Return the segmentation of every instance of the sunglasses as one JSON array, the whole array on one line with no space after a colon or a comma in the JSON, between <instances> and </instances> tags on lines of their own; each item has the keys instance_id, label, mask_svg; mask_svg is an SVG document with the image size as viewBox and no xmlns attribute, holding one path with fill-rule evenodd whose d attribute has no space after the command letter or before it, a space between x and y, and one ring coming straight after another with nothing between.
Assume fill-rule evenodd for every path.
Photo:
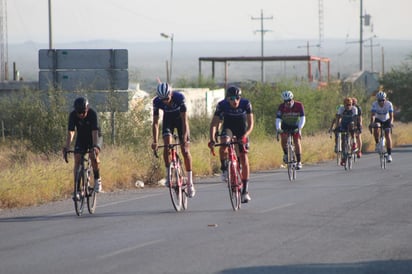
<instances>
[{"instance_id":1,"label":"sunglasses","mask_svg":"<svg viewBox=\"0 0 412 274\"><path fill-rule=\"evenodd\" d=\"M236 96L231 96L228 98L232 101L239 100L240 98L240 96L238 95Z\"/></svg>"},{"instance_id":2,"label":"sunglasses","mask_svg":"<svg viewBox=\"0 0 412 274\"><path fill-rule=\"evenodd\" d=\"M284 100L285 103L287 103L291 102L291 99L287 99L289 100Z\"/></svg>"},{"instance_id":3,"label":"sunglasses","mask_svg":"<svg viewBox=\"0 0 412 274\"><path fill-rule=\"evenodd\" d=\"M384 102L386 100L382 99L379 99L378 102Z\"/></svg>"},{"instance_id":4,"label":"sunglasses","mask_svg":"<svg viewBox=\"0 0 412 274\"><path fill-rule=\"evenodd\" d=\"M169 97L164 97L166 98L161 98L161 101L168 101L169 99Z\"/></svg>"},{"instance_id":5,"label":"sunglasses","mask_svg":"<svg viewBox=\"0 0 412 274\"><path fill-rule=\"evenodd\" d=\"M84 110L82 111L77 111L77 114L82 115L86 113L88 111Z\"/></svg>"},{"instance_id":6,"label":"sunglasses","mask_svg":"<svg viewBox=\"0 0 412 274\"><path fill-rule=\"evenodd\" d=\"M352 106L352 104L346 104L346 106Z\"/></svg>"}]
</instances>

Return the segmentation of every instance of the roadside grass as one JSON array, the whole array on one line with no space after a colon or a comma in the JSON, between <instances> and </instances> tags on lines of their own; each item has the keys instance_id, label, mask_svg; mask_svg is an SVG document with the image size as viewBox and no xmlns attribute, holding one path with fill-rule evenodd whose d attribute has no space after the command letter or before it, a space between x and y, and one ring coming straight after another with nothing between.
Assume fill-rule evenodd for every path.
<instances>
[{"instance_id":1,"label":"roadside grass","mask_svg":"<svg viewBox=\"0 0 412 274\"><path fill-rule=\"evenodd\" d=\"M46 158L32 153L25 150L23 145L10 144L6 142L0 143L0 166L1 170L0 177L0 208L16 208L36 205L53 201L70 198L72 193L73 167L73 158L67 165L60 155L53 155ZM139 149L133 148L105 146L101 155L101 171L104 190L108 192L124 189L131 189L136 187L135 182L139 180L144 182L146 186L156 187L159 180L164 176L165 172L161 151L159 151L160 158L155 158L150 148L150 139L147 144L141 145ZM251 135L250 164L252 171L276 169L282 167L282 151L279 144L274 136L255 136ZM304 129L302 140L303 153L302 158L303 164L313 164L333 159L335 155L333 151L334 141L326 131L310 136L305 134ZM198 177L205 176L211 176L220 172L220 165L217 148L215 157L211 154L207 146L208 139L201 139L191 144L191 150L193 161L194 176ZM393 132L394 146L412 144L412 124L406 124L396 123ZM374 140L366 127L363 133L363 152L371 152L374 148Z\"/></svg>"}]
</instances>

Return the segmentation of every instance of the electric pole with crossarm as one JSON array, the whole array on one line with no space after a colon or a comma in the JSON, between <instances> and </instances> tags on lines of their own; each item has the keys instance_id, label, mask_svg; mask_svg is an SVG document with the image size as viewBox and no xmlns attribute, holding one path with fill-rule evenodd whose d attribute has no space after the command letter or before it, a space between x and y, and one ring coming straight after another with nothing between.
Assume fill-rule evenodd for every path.
<instances>
[{"instance_id":1,"label":"electric pole with crossarm","mask_svg":"<svg viewBox=\"0 0 412 274\"><path fill-rule=\"evenodd\" d=\"M265 82L264 62L263 60L264 54L264 35L265 33L271 31L269 30L265 30L264 27L263 20L272 20L273 18L273 16L269 17L264 17L263 14L263 10L261 10L261 14L260 17L251 17L252 20L260 20L261 22L261 29L259 30L254 31L256 32L260 32L261 34L261 55L262 59L261 64L261 79L262 83Z\"/></svg>"}]
</instances>

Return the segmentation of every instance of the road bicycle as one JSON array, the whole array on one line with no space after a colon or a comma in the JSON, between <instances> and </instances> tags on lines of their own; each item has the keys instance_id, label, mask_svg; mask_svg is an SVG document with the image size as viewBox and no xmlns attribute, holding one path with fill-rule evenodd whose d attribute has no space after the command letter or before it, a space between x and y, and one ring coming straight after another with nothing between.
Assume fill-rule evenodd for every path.
<instances>
[{"instance_id":1,"label":"road bicycle","mask_svg":"<svg viewBox=\"0 0 412 274\"><path fill-rule=\"evenodd\" d=\"M356 142L355 138L352 138L351 134L349 130L345 130L347 131L341 131L342 144L341 159L341 163L343 163L344 169L346 170L350 170L354 167L353 166L355 155L353 149L352 149L355 142Z\"/></svg>"},{"instance_id":2,"label":"road bicycle","mask_svg":"<svg viewBox=\"0 0 412 274\"><path fill-rule=\"evenodd\" d=\"M233 136L229 142L214 144L214 146L224 146L228 148L228 158L225 163L227 169L225 181L226 181L228 187L230 200L233 210L236 211L241 208L241 196L243 188L243 185L241 177L241 164L239 160L238 156L236 152L235 145L240 144L240 142L236 140L236 136ZM211 151L213 155L215 155L212 147Z\"/></svg>"},{"instance_id":3,"label":"road bicycle","mask_svg":"<svg viewBox=\"0 0 412 274\"><path fill-rule=\"evenodd\" d=\"M91 160L89 156L90 151L94 153L94 149L89 149L85 152L81 153L81 157L80 164L77 170L75 175L73 197L74 205L77 216L81 216L83 213L86 199L88 211L91 215L96 211L97 198L97 193L94 189L94 183L92 187L90 178L92 173ZM67 164L68 162L67 154L76 152L73 150L67 150L64 156L64 158Z\"/></svg>"},{"instance_id":4,"label":"road bicycle","mask_svg":"<svg viewBox=\"0 0 412 274\"><path fill-rule=\"evenodd\" d=\"M173 144L158 146L158 148L164 148L169 150L171 155L171 161L169 167L168 173L167 184L174 209L178 212L184 210L188 209L188 199L187 178L184 170L182 164L181 158L178 153L176 147L182 145L179 143L173 143ZM159 157L156 149L154 153L157 158ZM177 140L177 136L174 136L175 141Z\"/></svg>"},{"instance_id":5,"label":"road bicycle","mask_svg":"<svg viewBox=\"0 0 412 274\"><path fill-rule=\"evenodd\" d=\"M377 145L377 152L379 156L379 160L381 169L386 169L387 165L387 161L388 155L386 147L386 143L385 130L380 124L375 124L374 128L379 128L379 141Z\"/></svg>"},{"instance_id":6,"label":"road bicycle","mask_svg":"<svg viewBox=\"0 0 412 274\"><path fill-rule=\"evenodd\" d=\"M287 156L287 163L286 161L288 174L289 181L293 181L296 180L297 176L297 164L295 146L293 138L293 136L298 131L294 130L286 130L282 132L286 134L287 134L287 144L286 142L287 150L286 148ZM277 132L277 141L279 141L279 132Z\"/></svg>"}]
</instances>

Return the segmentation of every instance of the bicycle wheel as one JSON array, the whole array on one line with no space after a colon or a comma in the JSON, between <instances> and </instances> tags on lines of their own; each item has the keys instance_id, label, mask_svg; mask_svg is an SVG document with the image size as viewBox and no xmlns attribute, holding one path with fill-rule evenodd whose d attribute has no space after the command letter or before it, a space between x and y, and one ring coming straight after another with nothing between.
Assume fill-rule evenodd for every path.
<instances>
[{"instance_id":1,"label":"bicycle wheel","mask_svg":"<svg viewBox=\"0 0 412 274\"><path fill-rule=\"evenodd\" d=\"M85 191L85 185L82 166L81 168L80 166L76 174L76 177L74 185L74 195L73 199L75 208L75 211L78 216L81 216L83 212L84 207Z\"/></svg>"},{"instance_id":2,"label":"bicycle wheel","mask_svg":"<svg viewBox=\"0 0 412 274\"><path fill-rule=\"evenodd\" d=\"M241 205L241 178L238 167L234 163L233 161L230 161L228 167L228 178L227 178L229 194L230 199L233 210L236 211L240 209Z\"/></svg>"},{"instance_id":3,"label":"bicycle wheel","mask_svg":"<svg viewBox=\"0 0 412 274\"><path fill-rule=\"evenodd\" d=\"M337 146L336 153L336 157L337 165L340 166L342 158L342 146L341 133L338 133L336 143L336 148Z\"/></svg>"},{"instance_id":4,"label":"bicycle wheel","mask_svg":"<svg viewBox=\"0 0 412 274\"><path fill-rule=\"evenodd\" d=\"M169 185L169 191L173 206L177 212L181 211L183 207L182 202L182 194L183 194L181 185L179 177L179 172L177 168L176 170L176 163L171 163L169 169L170 178Z\"/></svg>"},{"instance_id":5,"label":"bicycle wheel","mask_svg":"<svg viewBox=\"0 0 412 274\"><path fill-rule=\"evenodd\" d=\"M179 164L179 177L181 181L182 189L182 209L185 210L188 208L188 193L187 178L180 162L180 158L178 158Z\"/></svg>"},{"instance_id":6,"label":"bicycle wheel","mask_svg":"<svg viewBox=\"0 0 412 274\"><path fill-rule=\"evenodd\" d=\"M94 190L94 186L91 186L90 183L90 177L91 171L89 168L86 173L85 171L85 176L87 183L86 191L87 201L88 210L90 214L93 214L95 212L97 199L97 194Z\"/></svg>"},{"instance_id":7,"label":"bicycle wheel","mask_svg":"<svg viewBox=\"0 0 412 274\"><path fill-rule=\"evenodd\" d=\"M290 144L291 140L288 140L288 165L287 163L288 169L288 177L290 181L292 181L296 179L296 160L293 145ZM287 137L290 138L292 137Z\"/></svg>"}]
</instances>

